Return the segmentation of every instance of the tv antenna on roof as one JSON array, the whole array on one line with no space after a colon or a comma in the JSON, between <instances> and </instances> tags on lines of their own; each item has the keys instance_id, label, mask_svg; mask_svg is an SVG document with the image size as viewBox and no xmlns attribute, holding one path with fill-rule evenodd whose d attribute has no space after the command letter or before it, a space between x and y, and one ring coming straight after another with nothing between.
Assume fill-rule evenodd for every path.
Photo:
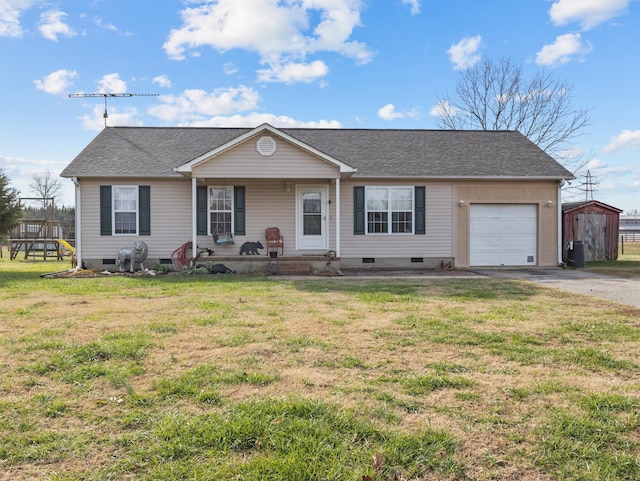
<instances>
[{"instance_id":1,"label":"tv antenna on roof","mask_svg":"<svg viewBox=\"0 0 640 481\"><path fill-rule=\"evenodd\" d=\"M105 126L106 128L107 124L108 113L107 106L107 98L123 97L144 96L159 96L159 94L148 94L126 93L76 93L67 95L70 98L87 98L104 97L104 111L103 115Z\"/></svg>"}]
</instances>

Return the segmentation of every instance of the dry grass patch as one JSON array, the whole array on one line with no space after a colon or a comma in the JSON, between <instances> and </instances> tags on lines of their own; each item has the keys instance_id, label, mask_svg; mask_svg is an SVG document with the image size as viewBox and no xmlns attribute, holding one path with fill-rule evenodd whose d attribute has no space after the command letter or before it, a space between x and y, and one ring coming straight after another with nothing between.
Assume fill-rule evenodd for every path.
<instances>
[{"instance_id":1,"label":"dry grass patch","mask_svg":"<svg viewBox=\"0 0 640 481\"><path fill-rule=\"evenodd\" d=\"M640 477L639 310L516 281L489 279L314 279L293 281L240 276L143 277L40 279L38 271L54 270L48 264L0 262L0 479L204 479L477 480L500 479L536 480L571 479L631 480Z\"/></svg>"}]
</instances>

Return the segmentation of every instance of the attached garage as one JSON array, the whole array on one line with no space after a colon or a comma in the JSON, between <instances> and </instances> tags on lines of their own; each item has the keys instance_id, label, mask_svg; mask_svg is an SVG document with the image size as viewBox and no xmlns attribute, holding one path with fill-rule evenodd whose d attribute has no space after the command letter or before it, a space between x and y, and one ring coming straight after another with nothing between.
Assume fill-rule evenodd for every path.
<instances>
[{"instance_id":1,"label":"attached garage","mask_svg":"<svg viewBox=\"0 0 640 481\"><path fill-rule=\"evenodd\" d=\"M518 266L537 265L537 240L538 210L536 204L471 204L470 209L470 266Z\"/></svg>"}]
</instances>

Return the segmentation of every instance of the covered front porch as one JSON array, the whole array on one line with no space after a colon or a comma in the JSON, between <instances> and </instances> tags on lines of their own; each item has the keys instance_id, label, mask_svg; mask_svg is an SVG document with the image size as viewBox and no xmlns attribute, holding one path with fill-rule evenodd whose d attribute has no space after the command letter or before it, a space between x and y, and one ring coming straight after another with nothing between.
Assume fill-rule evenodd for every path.
<instances>
[{"instance_id":1,"label":"covered front porch","mask_svg":"<svg viewBox=\"0 0 640 481\"><path fill-rule=\"evenodd\" d=\"M341 247L341 180L353 174L354 169L265 124L204 155L178 168L177 172L191 180L192 245L214 251L214 257L236 263L241 261L235 257L265 257L264 261L242 259L244 269L250 264L275 263L282 269L285 257L292 263L323 263L331 251L333 258L339 259ZM283 237L283 246L275 251L266 244L266 230L277 228ZM278 257L274 258L268 254L278 251Z\"/></svg>"}]
</instances>

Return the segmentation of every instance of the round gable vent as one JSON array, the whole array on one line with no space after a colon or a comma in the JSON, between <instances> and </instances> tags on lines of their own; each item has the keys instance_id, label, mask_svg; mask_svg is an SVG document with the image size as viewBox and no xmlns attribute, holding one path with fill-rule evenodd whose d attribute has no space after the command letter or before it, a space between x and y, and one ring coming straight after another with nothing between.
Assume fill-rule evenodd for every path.
<instances>
[{"instance_id":1,"label":"round gable vent","mask_svg":"<svg viewBox=\"0 0 640 481\"><path fill-rule=\"evenodd\" d=\"M258 153L262 156L270 156L274 154L276 150L276 142L272 137L268 136L261 136L257 141L256 146Z\"/></svg>"}]
</instances>

